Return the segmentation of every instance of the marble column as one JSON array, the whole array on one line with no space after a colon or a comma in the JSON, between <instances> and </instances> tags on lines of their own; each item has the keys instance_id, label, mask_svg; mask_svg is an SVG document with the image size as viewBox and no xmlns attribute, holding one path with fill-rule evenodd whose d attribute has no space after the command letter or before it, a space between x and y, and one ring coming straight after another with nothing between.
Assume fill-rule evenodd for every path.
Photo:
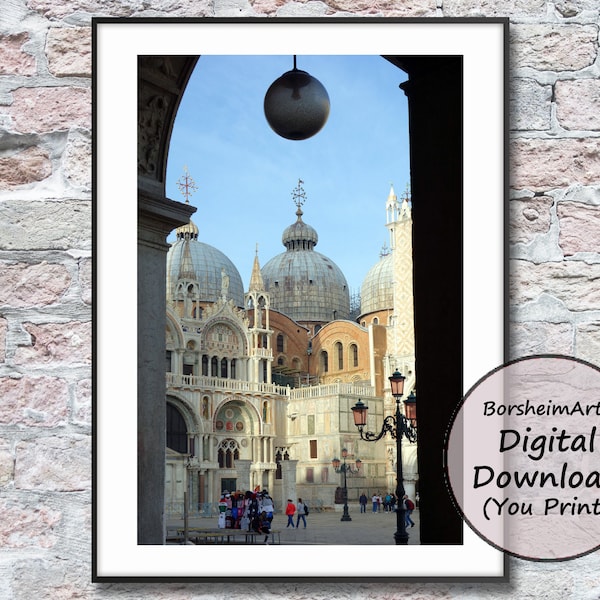
<instances>
[{"instance_id":1,"label":"marble column","mask_svg":"<svg viewBox=\"0 0 600 600\"><path fill-rule=\"evenodd\" d=\"M235 461L235 465L237 473L237 486L238 490L244 492L251 489L250 470L252 464L251 460L238 459Z\"/></svg>"},{"instance_id":2,"label":"marble column","mask_svg":"<svg viewBox=\"0 0 600 600\"><path fill-rule=\"evenodd\" d=\"M279 501L278 512L283 513L287 504L287 499L291 499L295 502L297 497L296 482L298 460L284 460L281 462L282 468L282 495Z\"/></svg>"}]
</instances>

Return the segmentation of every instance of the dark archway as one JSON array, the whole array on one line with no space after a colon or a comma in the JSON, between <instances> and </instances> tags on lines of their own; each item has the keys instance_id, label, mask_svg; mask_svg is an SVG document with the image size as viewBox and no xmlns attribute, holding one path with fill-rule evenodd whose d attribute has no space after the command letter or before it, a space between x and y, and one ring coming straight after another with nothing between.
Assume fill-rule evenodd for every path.
<instances>
[{"instance_id":1,"label":"dark archway","mask_svg":"<svg viewBox=\"0 0 600 600\"><path fill-rule=\"evenodd\" d=\"M416 356L419 373L419 452L421 539L422 544L456 544L462 542L462 522L445 484L443 458L444 437L452 414L462 399L462 246L455 241L462 232L463 165L462 130L463 89L461 57L397 57L384 57L408 74L408 81L401 86L408 98L414 240L414 277ZM170 200L165 196L165 177L169 142L177 108L198 57L188 56L139 57L138 208L138 322L146 324L138 329L138 544L162 544L164 539L164 428L155 426L165 419L164 338L166 311L163 289L168 234L175 228L186 223L194 209L188 205Z\"/></svg>"}]
</instances>

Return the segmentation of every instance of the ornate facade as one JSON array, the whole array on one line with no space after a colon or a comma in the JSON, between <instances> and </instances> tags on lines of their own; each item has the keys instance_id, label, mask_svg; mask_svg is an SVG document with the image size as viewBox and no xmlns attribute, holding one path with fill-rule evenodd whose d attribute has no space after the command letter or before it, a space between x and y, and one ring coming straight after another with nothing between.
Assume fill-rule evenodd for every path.
<instances>
[{"instance_id":1,"label":"ornate facade","mask_svg":"<svg viewBox=\"0 0 600 600\"><path fill-rule=\"evenodd\" d=\"M360 440L350 409L360 398L369 405L369 429L379 431L385 416L396 410L387 379L396 368L406 376L407 393L415 388L414 332L412 322L412 220L408 195L399 203L392 186L386 205L386 225L390 232L390 251L368 272L362 287L362 311L357 323L349 319L349 292L345 277L333 261L313 250L319 238L315 229L303 221L304 192L300 183L294 192L297 221L285 229L281 239L286 251L268 261L262 269L256 254L248 291L244 295L238 270L220 251L198 240L198 230L192 222L179 228L167 258L167 326L166 330L167 414L167 457L165 498L168 512L178 512L186 495L190 509L210 512L224 490L268 489L279 508L285 499L301 496L314 506L333 506L340 481L330 462L346 448L349 460L362 459L360 474L348 478L349 501L355 500L362 491L371 493L395 490L395 442L368 443ZM416 448L410 445L403 454L406 490L413 496L417 485Z\"/></svg>"}]
</instances>

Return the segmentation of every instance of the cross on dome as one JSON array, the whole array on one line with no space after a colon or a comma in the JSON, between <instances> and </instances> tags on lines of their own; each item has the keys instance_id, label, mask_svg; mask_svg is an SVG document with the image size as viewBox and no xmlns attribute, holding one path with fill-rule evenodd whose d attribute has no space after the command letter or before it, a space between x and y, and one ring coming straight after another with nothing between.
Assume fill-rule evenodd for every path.
<instances>
[{"instance_id":1,"label":"cross on dome","mask_svg":"<svg viewBox=\"0 0 600 600\"><path fill-rule=\"evenodd\" d=\"M304 182L299 178L297 187L292 191L292 196L293 200L297 207L300 214L302 214L301 210L301 206L303 205L306 200L306 195L305 191L302 186Z\"/></svg>"},{"instance_id":2,"label":"cross on dome","mask_svg":"<svg viewBox=\"0 0 600 600\"><path fill-rule=\"evenodd\" d=\"M197 189L195 182L189 174L187 164L184 168L184 175L175 183L181 192L185 199L186 204L189 204L189 198Z\"/></svg>"}]
</instances>

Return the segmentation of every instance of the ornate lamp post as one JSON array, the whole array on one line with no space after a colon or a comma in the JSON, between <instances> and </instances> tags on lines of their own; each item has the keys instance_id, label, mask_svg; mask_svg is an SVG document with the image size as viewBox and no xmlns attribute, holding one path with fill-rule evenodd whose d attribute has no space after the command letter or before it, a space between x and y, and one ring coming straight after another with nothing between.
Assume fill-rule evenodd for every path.
<instances>
[{"instance_id":1,"label":"ornate lamp post","mask_svg":"<svg viewBox=\"0 0 600 600\"><path fill-rule=\"evenodd\" d=\"M406 530L405 517L406 510L403 499L405 492L403 481L401 441L404 436L411 442L415 442L417 438L417 432L411 421L400 412L400 402L403 392L405 378L396 370L389 379L391 386L391 392L396 401L396 409L395 416L387 416L384 420L381 432L375 433L364 431L367 420L368 408L360 399L352 409L355 423L363 440L371 442L376 442L388 432L396 441L396 468L397 480L396 495L398 502L398 506L396 510L397 520L397 529L394 536L397 545L407 545L409 536ZM413 394L411 399L415 399Z\"/></svg>"},{"instance_id":2,"label":"ornate lamp post","mask_svg":"<svg viewBox=\"0 0 600 600\"><path fill-rule=\"evenodd\" d=\"M355 474L358 473L361 465L361 460L357 458L355 462L356 466L354 470L351 465L346 463L346 459L348 452L345 447L342 451L343 464L337 457L332 460L333 467L336 473L343 473L343 492L344 502L343 515L340 520L343 521L350 521L352 520L349 514L347 499L348 501L347 486L347 473Z\"/></svg>"}]
</instances>

